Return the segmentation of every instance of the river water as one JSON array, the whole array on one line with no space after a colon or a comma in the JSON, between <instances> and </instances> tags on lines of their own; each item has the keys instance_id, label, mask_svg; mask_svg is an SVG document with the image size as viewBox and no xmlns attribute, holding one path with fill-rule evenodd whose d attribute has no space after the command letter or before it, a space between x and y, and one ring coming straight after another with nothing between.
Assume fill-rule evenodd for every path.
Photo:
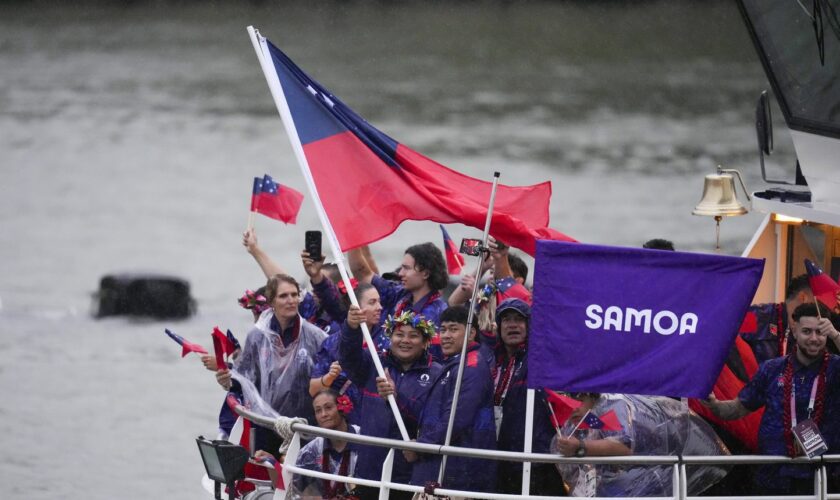
<instances>
[{"instance_id":1,"label":"river water","mask_svg":"<svg viewBox=\"0 0 840 500\"><path fill-rule=\"evenodd\" d=\"M261 283L261 274L239 244L246 223L251 177L268 173L303 192L305 188L244 27L252 23L314 77L391 137L455 169L488 180L497 169L507 184L553 181L552 226L585 242L636 247L651 237L671 238L680 249L707 252L714 247L714 221L689 215L700 196L703 176L718 164L743 170L749 187L760 188L752 116L756 97L767 85L735 5L729 2L287 2L0 2L0 381L6 392L0 400L0 485L4 498L206 498L197 483L203 470L193 438L213 434L222 392L195 358L179 359L177 347L162 334L165 326L206 345L213 325L244 334L250 317L236 306L235 297ZM183 323L90 318L91 295L103 274L127 269L179 274L191 282L199 313ZM296 227L258 218L261 245L295 275L304 276L296 256L306 229L318 228L314 208L306 201ZM441 240L436 223L410 222L373 249L382 268L394 268L407 244ZM738 255L762 217L752 214L723 222L723 252ZM769 174L779 178L794 164L790 141L780 122ZM479 234L457 224L449 229L455 239Z\"/></svg>"}]
</instances>

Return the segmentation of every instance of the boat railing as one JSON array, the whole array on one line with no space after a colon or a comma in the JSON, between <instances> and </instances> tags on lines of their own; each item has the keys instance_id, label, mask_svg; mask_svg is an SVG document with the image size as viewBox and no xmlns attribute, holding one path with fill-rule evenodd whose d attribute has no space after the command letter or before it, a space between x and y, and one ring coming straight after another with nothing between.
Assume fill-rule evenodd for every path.
<instances>
[{"instance_id":1,"label":"boat railing","mask_svg":"<svg viewBox=\"0 0 840 500\"><path fill-rule=\"evenodd\" d=\"M392 482L391 477L395 450L409 450L421 453L522 462L524 478L530 473L530 463L600 464L653 466L658 465L670 466L672 471L672 495L668 496L643 498L668 498L678 500L730 500L734 498L751 498L797 500L840 500L840 493L828 493L828 464L840 463L840 455L824 455L816 458L755 455L690 456L622 456L573 458L550 454L515 452L454 447L375 437L326 429L301 423L291 423L288 427L293 432L285 457L283 468L284 484L291 486L294 474L327 480L380 488L380 498L387 499L389 490L406 491L416 493L425 493L424 487ZM692 496L688 494L687 469L692 466L707 465L761 465L766 464L812 464L815 468L813 495L743 496ZM301 468L295 465L300 451L302 438L307 439L316 436L337 439L353 443L385 447L390 449L382 467L382 475L378 481L337 475ZM508 500L525 498L544 499L561 497L535 496L529 495L528 481L523 481L523 491L519 494L504 494L435 488L433 494L439 496ZM263 427L275 430L276 419L257 414L241 406L237 406L235 410L239 415ZM275 498L285 498L279 491ZM609 497L631 499L637 497Z\"/></svg>"}]
</instances>

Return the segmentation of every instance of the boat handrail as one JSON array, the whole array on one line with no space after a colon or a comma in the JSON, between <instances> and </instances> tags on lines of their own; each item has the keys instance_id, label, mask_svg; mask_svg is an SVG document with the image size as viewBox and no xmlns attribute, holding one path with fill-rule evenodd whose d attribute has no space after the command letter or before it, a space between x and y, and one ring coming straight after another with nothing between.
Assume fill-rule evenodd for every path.
<instances>
[{"instance_id":1,"label":"boat handrail","mask_svg":"<svg viewBox=\"0 0 840 500\"><path fill-rule=\"evenodd\" d=\"M602 457L590 456L582 458L566 457L550 454L517 452L456 447L413 442L338 431L299 423L291 423L291 430L307 435L338 439L354 443L374 445L396 449L443 455L452 455L473 458L486 458L498 460L526 462L558 463L668 465L683 463L687 465L738 464L802 464L828 462L840 462L840 455L825 455L813 458L764 455L723 455L717 456L677 455L645 456L635 455ZM263 416L241 406L237 406L235 411L241 416L263 427L273 429L277 419Z\"/></svg>"},{"instance_id":2,"label":"boat handrail","mask_svg":"<svg viewBox=\"0 0 840 500\"><path fill-rule=\"evenodd\" d=\"M437 454L508 461L577 464L598 464L654 466L668 466L672 469L673 495L659 498L671 498L685 500L698 498L687 494L687 467L700 465L811 464L815 466L815 495L773 497L793 500L818 498L822 500L840 500L840 494L827 492L827 464L840 462L840 455L825 455L813 458L759 455L684 456L680 455L654 456L568 457L550 454L499 451L427 444L364 435L327 429L292 421L286 417L272 418L258 414L238 404L234 409L236 413L258 425L274 430L277 421L284 421L293 433L287 462L284 466L284 475L296 474L321 479L419 493L424 492L424 488L390 481L390 467L395 449ZM343 440L349 442L386 447L391 449L383 467L383 477L379 480L354 478L297 467L295 458L300 450L301 436L316 436ZM549 497L454 490L439 487L434 489L435 495L504 500L519 498L545 499ZM724 499L737 497L702 497Z\"/></svg>"}]
</instances>

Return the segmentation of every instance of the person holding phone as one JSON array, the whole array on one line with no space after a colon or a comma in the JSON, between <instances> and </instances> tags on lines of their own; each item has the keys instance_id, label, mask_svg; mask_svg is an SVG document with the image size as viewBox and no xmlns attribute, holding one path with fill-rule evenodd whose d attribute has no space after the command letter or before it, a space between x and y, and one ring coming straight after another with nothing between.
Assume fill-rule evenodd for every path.
<instances>
[{"instance_id":1,"label":"person holding phone","mask_svg":"<svg viewBox=\"0 0 840 500\"><path fill-rule=\"evenodd\" d=\"M447 307L446 301L442 299L441 291L448 283L447 267L442 252L432 243L428 242L411 246L405 252L398 273L400 283L387 280L374 272L364 253L363 247L348 251L348 262L353 273L360 283L372 283L379 292L382 309L381 318L383 322L388 316L398 316L406 311L421 315L432 323L437 331L440 326L440 315ZM435 335L431 342L430 353L435 361L443 360L439 337Z\"/></svg>"}]
</instances>

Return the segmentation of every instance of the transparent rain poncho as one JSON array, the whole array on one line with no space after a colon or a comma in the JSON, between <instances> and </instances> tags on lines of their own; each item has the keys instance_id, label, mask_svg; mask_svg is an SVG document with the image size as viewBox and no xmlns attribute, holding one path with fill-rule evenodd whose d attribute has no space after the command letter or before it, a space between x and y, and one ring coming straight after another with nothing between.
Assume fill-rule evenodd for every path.
<instances>
[{"instance_id":1,"label":"transparent rain poncho","mask_svg":"<svg viewBox=\"0 0 840 500\"><path fill-rule=\"evenodd\" d=\"M575 435L585 440L614 439L629 447L634 455L728 455L729 451L708 424L679 401L669 398L611 394L602 394L591 411L599 416L611 410L615 412L622 427L618 432L591 429L575 431ZM572 489L572 496L669 496L673 494L672 476L673 472L672 466L557 464L558 470ZM687 468L688 495L697 495L724 477L728 471L722 466L691 466ZM567 437L575 426L568 423L561 430ZM555 438L551 447L552 453L558 453Z\"/></svg>"},{"instance_id":2,"label":"transparent rain poncho","mask_svg":"<svg viewBox=\"0 0 840 500\"><path fill-rule=\"evenodd\" d=\"M248 334L241 354L237 360L232 371L232 377L241 384L246 407L262 415L275 418L279 415L287 417L304 417L314 424L312 401L308 388L314 358L326 334L318 328L299 318L300 328L298 338L286 347L278 334L270 330L269 326L274 312L270 309L263 312L253 328Z\"/></svg>"},{"instance_id":3,"label":"transparent rain poncho","mask_svg":"<svg viewBox=\"0 0 840 500\"><path fill-rule=\"evenodd\" d=\"M322 460L324 453L324 445L329 441L322 437L317 437L301 448L296 462L296 466L306 469L321 472L323 468ZM293 498L312 498L315 494L322 498L326 492L324 487L327 482L326 480L299 475L294 475L294 483ZM353 477L357 460L357 454L353 449L353 445L347 442L346 446L350 447L349 460L346 477ZM325 472L340 475L341 460L330 457L328 471ZM343 494L352 489L352 483L344 483L345 487L336 485L337 491ZM356 434L360 433L360 426L353 425L348 431Z\"/></svg>"}]
</instances>

